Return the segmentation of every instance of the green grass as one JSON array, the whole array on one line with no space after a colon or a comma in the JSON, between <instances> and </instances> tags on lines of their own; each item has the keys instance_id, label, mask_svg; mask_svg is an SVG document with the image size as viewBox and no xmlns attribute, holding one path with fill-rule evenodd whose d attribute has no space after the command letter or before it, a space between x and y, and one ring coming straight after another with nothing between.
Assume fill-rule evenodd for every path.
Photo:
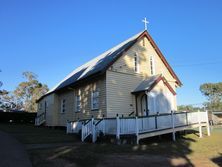
<instances>
[{"instance_id":1,"label":"green grass","mask_svg":"<svg viewBox=\"0 0 222 167\"><path fill-rule=\"evenodd\" d=\"M147 164L153 164L150 166L218 166L222 166L222 127L217 127L212 130L212 134L210 137L206 136L206 131L203 138L199 138L196 131L194 131L185 135L177 135L177 141L173 142L170 135L165 135L160 138L155 137L140 141L140 145L124 144L118 145L107 142L100 142L95 144L87 143L81 143L79 139L77 139L75 135L66 135L64 130L58 130L46 128L39 128L29 125L12 125L0 124L0 129L13 135L24 144L29 144L34 143L38 144L45 143L64 143L64 145L59 147L40 149L36 149L28 150L30 157L34 167L65 166L108 166L147 166ZM66 142L73 142L73 146L66 146Z\"/></svg>"}]
</instances>

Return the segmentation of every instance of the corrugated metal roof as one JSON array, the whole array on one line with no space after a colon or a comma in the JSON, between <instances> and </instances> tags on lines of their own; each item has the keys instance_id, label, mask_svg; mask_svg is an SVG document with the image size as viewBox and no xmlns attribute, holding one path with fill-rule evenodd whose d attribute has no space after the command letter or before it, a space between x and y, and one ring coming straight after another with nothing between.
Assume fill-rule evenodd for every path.
<instances>
[{"instance_id":1,"label":"corrugated metal roof","mask_svg":"<svg viewBox=\"0 0 222 167\"><path fill-rule=\"evenodd\" d=\"M135 93L148 90L152 87L155 82L156 81L160 78L158 77L161 77L161 74L157 75L152 76L145 80L140 83L132 93Z\"/></svg>"},{"instance_id":2,"label":"corrugated metal roof","mask_svg":"<svg viewBox=\"0 0 222 167\"><path fill-rule=\"evenodd\" d=\"M127 48L134 44L139 36L145 31L143 31L139 33L128 39L116 46L108 50L97 57L88 62L81 66L76 69L68 75L60 82L54 87L46 93L46 95L53 92L70 85L82 79L86 78L103 70L107 68L110 64L112 62Z\"/></svg>"}]
</instances>

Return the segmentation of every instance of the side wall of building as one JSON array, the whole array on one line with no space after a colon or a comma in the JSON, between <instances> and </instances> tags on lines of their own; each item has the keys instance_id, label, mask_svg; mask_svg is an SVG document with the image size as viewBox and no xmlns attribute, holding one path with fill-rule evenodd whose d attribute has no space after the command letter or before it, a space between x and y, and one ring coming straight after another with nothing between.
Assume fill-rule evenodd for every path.
<instances>
[{"instance_id":1,"label":"side wall of building","mask_svg":"<svg viewBox=\"0 0 222 167\"><path fill-rule=\"evenodd\" d=\"M45 97L39 102L39 106L42 105L42 107L38 109L38 115L46 111L46 125L49 126L66 126L66 124L67 120L71 121L79 119L87 119L92 117L97 118L101 118L106 115L106 77L104 76L99 78L89 81L91 82L86 82L77 87L73 88L69 88L61 92L56 94L52 94ZM99 109L93 110L91 108L91 100L92 92L94 91L98 91L99 93ZM76 111L76 96L80 94L80 111ZM64 107L64 113L62 110L62 101L65 100ZM46 108L44 107L45 103L46 102L47 102L47 106Z\"/></svg>"},{"instance_id":2,"label":"side wall of building","mask_svg":"<svg viewBox=\"0 0 222 167\"><path fill-rule=\"evenodd\" d=\"M55 93L51 94L45 97L38 102L38 107L37 116L43 113L47 114L45 115L46 119L46 126L57 126L58 119L57 114L55 111L57 111L58 107L58 97Z\"/></svg>"}]
</instances>

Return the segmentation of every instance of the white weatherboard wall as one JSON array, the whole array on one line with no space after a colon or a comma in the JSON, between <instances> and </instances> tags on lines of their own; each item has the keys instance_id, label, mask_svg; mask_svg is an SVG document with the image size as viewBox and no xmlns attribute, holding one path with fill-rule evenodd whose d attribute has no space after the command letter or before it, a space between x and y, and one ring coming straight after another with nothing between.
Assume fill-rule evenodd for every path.
<instances>
[{"instance_id":1,"label":"white weatherboard wall","mask_svg":"<svg viewBox=\"0 0 222 167\"><path fill-rule=\"evenodd\" d=\"M171 111L176 109L174 104L174 100L175 98L171 91L169 90L167 86L164 85L163 81L160 81L153 89L148 95L148 104L149 114L156 114L157 112L162 113L170 113Z\"/></svg>"},{"instance_id":2,"label":"white weatherboard wall","mask_svg":"<svg viewBox=\"0 0 222 167\"><path fill-rule=\"evenodd\" d=\"M107 71L106 76L106 80L107 100L107 117L115 117L117 113L118 114L121 115L128 116L128 114L134 111L135 111L135 96L130 93L135 89L135 88L141 81L138 77L130 74L124 74L116 72L111 71Z\"/></svg>"}]
</instances>

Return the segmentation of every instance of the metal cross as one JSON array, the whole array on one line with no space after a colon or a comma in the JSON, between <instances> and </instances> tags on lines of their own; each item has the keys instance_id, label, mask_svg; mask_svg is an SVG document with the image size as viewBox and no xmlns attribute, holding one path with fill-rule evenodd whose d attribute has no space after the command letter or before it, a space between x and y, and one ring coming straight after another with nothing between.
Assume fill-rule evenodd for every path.
<instances>
[{"instance_id":1,"label":"metal cross","mask_svg":"<svg viewBox=\"0 0 222 167\"><path fill-rule=\"evenodd\" d=\"M141 21L144 22L145 30L147 30L147 24L149 23L146 18L145 16L144 20Z\"/></svg>"}]
</instances>

